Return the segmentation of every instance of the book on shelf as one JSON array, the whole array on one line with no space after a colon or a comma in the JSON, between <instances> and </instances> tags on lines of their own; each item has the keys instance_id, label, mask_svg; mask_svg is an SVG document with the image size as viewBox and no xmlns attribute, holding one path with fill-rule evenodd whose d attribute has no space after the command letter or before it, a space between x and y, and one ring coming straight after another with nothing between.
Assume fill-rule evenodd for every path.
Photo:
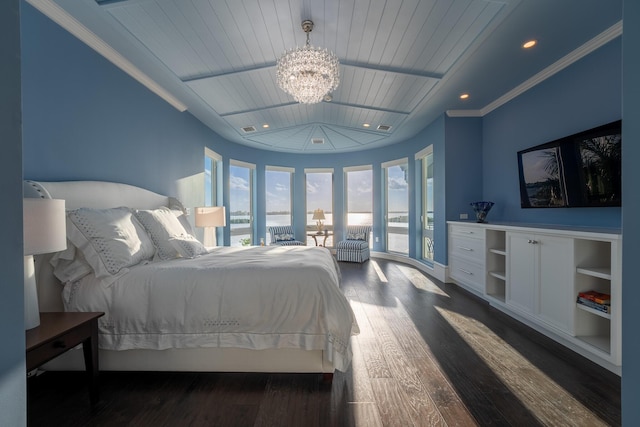
<instances>
[{"instance_id":1,"label":"book on shelf","mask_svg":"<svg viewBox=\"0 0 640 427\"><path fill-rule=\"evenodd\" d=\"M611 312L611 308L609 304L602 304L595 302L592 300L584 298L579 296L577 299L577 303L604 313L610 314Z\"/></svg>"},{"instance_id":2,"label":"book on shelf","mask_svg":"<svg viewBox=\"0 0 640 427\"><path fill-rule=\"evenodd\" d=\"M590 300L599 304L610 304L610 295L605 293L598 292L591 290L592 291L579 292L578 296L585 299Z\"/></svg>"}]
</instances>

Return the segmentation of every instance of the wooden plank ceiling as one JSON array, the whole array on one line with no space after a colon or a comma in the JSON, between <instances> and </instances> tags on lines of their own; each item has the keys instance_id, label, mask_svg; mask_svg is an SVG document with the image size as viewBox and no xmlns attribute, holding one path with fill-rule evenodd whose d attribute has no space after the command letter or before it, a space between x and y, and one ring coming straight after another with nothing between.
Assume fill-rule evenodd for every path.
<instances>
[{"instance_id":1,"label":"wooden plank ceiling","mask_svg":"<svg viewBox=\"0 0 640 427\"><path fill-rule=\"evenodd\" d=\"M466 63L469 67L487 41L500 35L496 30L518 23L510 20L522 5L550 10L551 0L162 0L37 0L55 2L134 62L144 60L155 63L153 72L141 65L157 81L176 81L166 88L184 102L189 112L229 140L260 148L292 152L343 152L377 147L402 141L414 135L438 115L451 108L470 108L459 103L458 94L469 89L472 78L456 79ZM334 52L340 60L341 83L332 95L332 101L313 105L300 105L278 87L275 76L277 58L287 50L306 43L300 22L305 19L313 19L315 26L310 36L312 45L326 48ZM549 63L529 65L529 75L514 76L518 83ZM488 103L513 86L490 93L495 98L475 101ZM608 3L597 0L563 0L564 3ZM517 52L524 35L510 41ZM324 138L325 144L311 144L311 138ZM518 15L531 15L524 6ZM604 24L609 25L614 19L606 15ZM592 15L612 6L601 6ZM505 76L499 83L511 84ZM566 52L578 46L562 47Z\"/></svg>"}]
</instances>

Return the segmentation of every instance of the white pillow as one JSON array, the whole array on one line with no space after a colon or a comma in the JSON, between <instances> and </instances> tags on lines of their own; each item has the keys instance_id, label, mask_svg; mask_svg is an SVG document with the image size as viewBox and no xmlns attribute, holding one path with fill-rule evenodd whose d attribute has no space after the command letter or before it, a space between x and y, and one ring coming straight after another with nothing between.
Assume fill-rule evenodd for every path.
<instances>
[{"instance_id":1,"label":"white pillow","mask_svg":"<svg viewBox=\"0 0 640 427\"><path fill-rule=\"evenodd\" d=\"M118 274L123 269L140 263L153 257L155 250L153 243L145 231L143 226L137 221L129 209L124 207L109 209L100 209L82 208L69 212L67 216L67 238L77 247L93 270L96 277L100 279Z\"/></svg>"},{"instance_id":2,"label":"white pillow","mask_svg":"<svg viewBox=\"0 0 640 427\"><path fill-rule=\"evenodd\" d=\"M175 247L169 241L170 238L176 237L188 234L184 227L176 216L174 212L164 206L154 210L138 210L134 211L136 217L147 231L153 242L157 250L157 257L162 260L167 260L177 258L179 254Z\"/></svg>"},{"instance_id":3,"label":"white pillow","mask_svg":"<svg viewBox=\"0 0 640 427\"><path fill-rule=\"evenodd\" d=\"M53 272L56 277L63 283L76 281L91 273L92 269L86 261L81 252L77 250L75 246L71 242L67 240L67 247L64 251L56 252L50 260L50 264L54 267Z\"/></svg>"},{"instance_id":4,"label":"white pillow","mask_svg":"<svg viewBox=\"0 0 640 427\"><path fill-rule=\"evenodd\" d=\"M172 211L179 221L184 228L187 234L189 234L195 237L195 234L191 225L189 222L188 216L183 212L179 210L172 209L171 211Z\"/></svg>"},{"instance_id":5,"label":"white pillow","mask_svg":"<svg viewBox=\"0 0 640 427\"><path fill-rule=\"evenodd\" d=\"M194 237L189 234L185 234L185 235L172 238L169 239L169 241L174 247L181 256L185 258L195 258L201 255L208 253L208 251L204 245Z\"/></svg>"}]
</instances>

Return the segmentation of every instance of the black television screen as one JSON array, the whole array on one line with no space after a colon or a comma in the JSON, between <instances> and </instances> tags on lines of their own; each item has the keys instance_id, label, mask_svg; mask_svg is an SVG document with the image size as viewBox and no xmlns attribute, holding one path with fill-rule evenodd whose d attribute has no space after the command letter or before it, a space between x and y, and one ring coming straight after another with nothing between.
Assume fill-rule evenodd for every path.
<instances>
[{"instance_id":1,"label":"black television screen","mask_svg":"<svg viewBox=\"0 0 640 427\"><path fill-rule=\"evenodd\" d=\"M518 152L518 158L521 204L522 208L595 207L621 206L621 121L617 121L596 128Z\"/></svg>"}]
</instances>

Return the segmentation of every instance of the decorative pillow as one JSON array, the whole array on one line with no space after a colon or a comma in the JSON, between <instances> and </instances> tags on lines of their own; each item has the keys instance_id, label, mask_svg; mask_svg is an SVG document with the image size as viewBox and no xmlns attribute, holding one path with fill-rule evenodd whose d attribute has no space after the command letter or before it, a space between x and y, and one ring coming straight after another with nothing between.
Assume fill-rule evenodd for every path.
<instances>
[{"instance_id":1,"label":"decorative pillow","mask_svg":"<svg viewBox=\"0 0 640 427\"><path fill-rule=\"evenodd\" d=\"M366 240L366 236L365 233L348 233L347 236L347 240Z\"/></svg>"},{"instance_id":2,"label":"decorative pillow","mask_svg":"<svg viewBox=\"0 0 640 427\"><path fill-rule=\"evenodd\" d=\"M171 209L171 210L177 218L183 227L187 234L189 234L195 237L195 234L191 225L189 222L188 216L183 212L179 210Z\"/></svg>"},{"instance_id":3,"label":"decorative pillow","mask_svg":"<svg viewBox=\"0 0 640 427\"><path fill-rule=\"evenodd\" d=\"M178 257L178 252L168 239L188 234L173 211L166 207L162 207L154 210L138 210L134 211L135 216L145 228L154 244L157 250L156 254L159 259L165 260L173 259Z\"/></svg>"},{"instance_id":4,"label":"decorative pillow","mask_svg":"<svg viewBox=\"0 0 640 427\"><path fill-rule=\"evenodd\" d=\"M92 269L84 258L82 254L71 242L67 241L67 247L64 251L56 252L50 260L50 264L54 267L53 272L56 277L63 283L76 281L91 273Z\"/></svg>"},{"instance_id":5,"label":"decorative pillow","mask_svg":"<svg viewBox=\"0 0 640 427\"><path fill-rule=\"evenodd\" d=\"M195 258L201 255L208 253L208 251L204 245L194 237L189 234L183 234L185 235L174 237L169 239L169 241L173 246L180 256L187 258Z\"/></svg>"},{"instance_id":6,"label":"decorative pillow","mask_svg":"<svg viewBox=\"0 0 640 427\"><path fill-rule=\"evenodd\" d=\"M100 279L118 274L123 269L140 263L153 257L155 252L153 243L145 231L143 226L137 221L129 209L124 207L109 209L100 209L82 208L69 212L67 216L67 237L71 243L77 247L93 270L96 277Z\"/></svg>"},{"instance_id":7,"label":"decorative pillow","mask_svg":"<svg viewBox=\"0 0 640 427\"><path fill-rule=\"evenodd\" d=\"M275 241L292 241L294 240L294 236L292 234L284 233L283 234L279 234L275 235Z\"/></svg>"}]
</instances>

